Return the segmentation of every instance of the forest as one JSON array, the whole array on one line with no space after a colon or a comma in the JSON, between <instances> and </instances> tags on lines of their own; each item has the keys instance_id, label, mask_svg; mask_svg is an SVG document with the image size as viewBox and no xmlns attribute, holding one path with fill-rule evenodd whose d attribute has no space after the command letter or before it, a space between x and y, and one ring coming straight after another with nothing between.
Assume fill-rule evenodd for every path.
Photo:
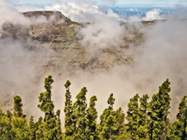
<instances>
[{"instance_id":1,"label":"forest","mask_svg":"<svg viewBox=\"0 0 187 140\"><path fill-rule=\"evenodd\" d=\"M150 97L146 94L142 96L137 94L128 101L128 108L125 114L123 107L116 108L114 107L115 99L113 92L109 97L107 101L108 107L104 109L99 117L96 107L97 97L92 95L88 102L86 96L87 92L87 88L83 87L73 101L72 94L70 89L71 83L69 80L64 84L65 90L64 97L65 95L64 109L60 110L55 110L54 102L52 100L52 85L54 81L52 76L48 76L44 81L44 91L39 95L37 107L43 112L43 116L36 118L28 116L23 112L22 98L16 95L13 99L14 102L12 110L5 111L0 109L0 140L187 140L187 96L183 97L178 107L175 120L171 120L169 116L171 107L171 97L170 92L171 90L169 78L160 85L157 93ZM64 112L64 116L60 115Z\"/></svg>"}]
</instances>

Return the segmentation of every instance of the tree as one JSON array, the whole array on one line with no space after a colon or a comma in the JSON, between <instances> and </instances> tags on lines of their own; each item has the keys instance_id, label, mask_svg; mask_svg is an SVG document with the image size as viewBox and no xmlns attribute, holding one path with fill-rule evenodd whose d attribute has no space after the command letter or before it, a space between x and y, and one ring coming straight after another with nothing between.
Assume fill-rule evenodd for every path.
<instances>
[{"instance_id":1,"label":"tree","mask_svg":"<svg viewBox=\"0 0 187 140\"><path fill-rule=\"evenodd\" d=\"M47 132L46 127L46 123L43 122L43 118L41 116L35 124L36 129L35 133L36 137L36 140L42 140L46 139L45 133L43 132Z\"/></svg>"},{"instance_id":2,"label":"tree","mask_svg":"<svg viewBox=\"0 0 187 140\"><path fill-rule=\"evenodd\" d=\"M55 127L56 135L56 139L58 140L62 140L62 136L61 123L60 114L60 110L57 110L56 115L56 119L55 117L56 123L56 129Z\"/></svg>"},{"instance_id":3,"label":"tree","mask_svg":"<svg viewBox=\"0 0 187 140\"><path fill-rule=\"evenodd\" d=\"M139 139L138 134L139 118L140 120L139 115L139 98L140 98L138 94L137 94L132 98L131 98L129 103L128 104L127 119L128 123L127 124L127 131L129 134L132 140L137 140Z\"/></svg>"},{"instance_id":4,"label":"tree","mask_svg":"<svg viewBox=\"0 0 187 140\"><path fill-rule=\"evenodd\" d=\"M187 96L184 96L179 106L179 113L177 115L177 119L181 122L182 126L182 132L181 139L183 140L187 140Z\"/></svg>"},{"instance_id":5,"label":"tree","mask_svg":"<svg viewBox=\"0 0 187 140\"><path fill-rule=\"evenodd\" d=\"M64 84L66 85L64 85L66 89L65 98L65 106L64 110L65 114L65 136L66 138L69 137L73 136L73 134L76 130L75 121L74 123L73 114L73 109L71 97L70 88L69 90L71 83L69 80Z\"/></svg>"},{"instance_id":6,"label":"tree","mask_svg":"<svg viewBox=\"0 0 187 140\"><path fill-rule=\"evenodd\" d=\"M139 117L138 128L137 132L138 130L138 135L139 139L148 139L148 130L149 130L148 126L149 122L148 113L148 104L149 106L148 101L149 98L148 95L142 95L144 96L140 97L139 102L140 102L139 111Z\"/></svg>"},{"instance_id":7,"label":"tree","mask_svg":"<svg viewBox=\"0 0 187 140\"><path fill-rule=\"evenodd\" d=\"M14 114L15 116L20 117L24 116L23 113L23 111L22 106L23 106L21 97L19 96L15 96L14 99Z\"/></svg>"},{"instance_id":8,"label":"tree","mask_svg":"<svg viewBox=\"0 0 187 140\"><path fill-rule=\"evenodd\" d=\"M44 83L44 87L46 91L41 93L40 92L39 101L40 104L38 106L44 113L45 114L44 119L39 120L38 128L37 133L37 137L42 140L42 139L53 140L60 140L58 139L62 137L61 131L60 133L58 132L62 130L61 129L61 127L59 127L60 120L59 116L60 117L59 111L58 110L56 115L54 112L54 106L53 102L51 98L51 94L52 84L54 81L52 78L52 76L48 76L45 80Z\"/></svg>"},{"instance_id":9,"label":"tree","mask_svg":"<svg viewBox=\"0 0 187 140\"><path fill-rule=\"evenodd\" d=\"M113 106L115 101L115 97L114 99L113 94L110 94L110 95L107 102L108 102L109 107L105 109L102 114L100 118L99 133L100 131L100 139L106 140L110 140L115 138L117 135L123 133L121 132L122 128L121 130L121 125L118 124L121 123L123 124L124 118L122 111L120 108L116 111L114 111Z\"/></svg>"},{"instance_id":10,"label":"tree","mask_svg":"<svg viewBox=\"0 0 187 140\"><path fill-rule=\"evenodd\" d=\"M170 83L168 79L159 87L159 91L158 93L153 95L150 104L150 110L149 115L151 120L150 121L149 130L150 139L153 140L159 140L166 139L168 128L169 121L168 117L170 106L170 101L171 99L169 93L171 91L170 87Z\"/></svg>"},{"instance_id":11,"label":"tree","mask_svg":"<svg viewBox=\"0 0 187 140\"><path fill-rule=\"evenodd\" d=\"M39 101L40 104L38 106L41 110L42 111L45 113L45 118L44 120L46 121L53 117L54 117L54 105L51 99L51 95L52 83L55 81L52 78L52 76L48 76L45 80L44 83L44 87L46 91L41 93L40 92Z\"/></svg>"},{"instance_id":12,"label":"tree","mask_svg":"<svg viewBox=\"0 0 187 140\"><path fill-rule=\"evenodd\" d=\"M34 118L35 117L31 116L29 121L30 135L29 140L36 140L36 124L34 122Z\"/></svg>"},{"instance_id":13,"label":"tree","mask_svg":"<svg viewBox=\"0 0 187 140\"><path fill-rule=\"evenodd\" d=\"M26 118L15 116L13 116L12 119L11 126L11 130L13 134L13 140L29 140L30 132L29 125L26 119Z\"/></svg>"},{"instance_id":14,"label":"tree","mask_svg":"<svg viewBox=\"0 0 187 140\"><path fill-rule=\"evenodd\" d=\"M74 134L74 138L77 140L81 140L86 139L86 107L87 109L86 96L87 91L86 87L83 87L76 97L76 100L73 106L73 113L75 121L76 126L76 130Z\"/></svg>"},{"instance_id":15,"label":"tree","mask_svg":"<svg viewBox=\"0 0 187 140\"><path fill-rule=\"evenodd\" d=\"M172 125L170 132L170 138L171 138L179 140L187 140L187 96L184 96L180 104L179 105L179 113L177 115L177 119Z\"/></svg>"},{"instance_id":16,"label":"tree","mask_svg":"<svg viewBox=\"0 0 187 140\"><path fill-rule=\"evenodd\" d=\"M6 113L1 112L0 115L0 139L3 140L13 140L14 136L13 132L12 131L12 124L11 126L12 118L12 113L10 111L6 111L8 112Z\"/></svg>"},{"instance_id":17,"label":"tree","mask_svg":"<svg viewBox=\"0 0 187 140\"><path fill-rule=\"evenodd\" d=\"M96 103L95 102L97 101L97 97L96 96L92 96L90 99L89 107L88 108L86 114L86 119L87 123L86 128L86 132L87 140L94 140L98 139L97 126L97 117L98 117L96 108L95 107Z\"/></svg>"},{"instance_id":18,"label":"tree","mask_svg":"<svg viewBox=\"0 0 187 140\"><path fill-rule=\"evenodd\" d=\"M71 81L67 81L64 85L66 89L65 98L65 106L64 110L65 114L65 137L62 137L61 122L60 110L55 111L51 93L53 80L51 76L48 76L45 80L45 91L39 95L39 104L38 106L44 114L44 117L40 117L35 123L33 116L27 121L28 117L24 113L22 108L23 106L21 96L15 96L14 98L13 110L5 113L0 108L0 140L63 140L61 139L70 140L134 140L187 140L187 96L183 97L179 105L179 111L176 118L176 120L171 124L168 117L170 106L170 83L167 79L159 88L159 92L153 95L150 102L148 95L139 96L138 94L131 98L128 104L128 108L126 117L121 107L119 107L116 111L114 107L115 99L112 93L107 100L108 106L102 113L100 117L100 123L97 123L98 114L96 108L97 97L93 95L90 99L88 107L87 105L86 95L87 91L86 87L82 88L80 92L77 94L75 102L73 104L70 89ZM125 118L128 121L125 124Z\"/></svg>"},{"instance_id":19,"label":"tree","mask_svg":"<svg viewBox=\"0 0 187 140\"><path fill-rule=\"evenodd\" d=\"M115 126L114 137L118 138L122 136L123 134L124 136L125 130L125 123L124 125L125 121L125 115L121 107L120 107L114 112L115 114L115 120L114 118L115 121L114 128Z\"/></svg>"}]
</instances>

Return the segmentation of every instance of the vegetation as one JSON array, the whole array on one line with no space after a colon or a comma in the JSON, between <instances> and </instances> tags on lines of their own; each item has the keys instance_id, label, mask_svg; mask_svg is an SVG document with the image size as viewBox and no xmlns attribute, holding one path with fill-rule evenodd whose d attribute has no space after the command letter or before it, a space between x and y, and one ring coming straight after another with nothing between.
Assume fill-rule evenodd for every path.
<instances>
[{"instance_id":1,"label":"vegetation","mask_svg":"<svg viewBox=\"0 0 187 140\"><path fill-rule=\"evenodd\" d=\"M169 92L171 91L170 84L168 79L160 86L158 92L151 97L147 95L140 96L138 94L131 98L128 104L128 108L126 116L121 107L117 109L114 108L115 99L114 94L110 94L107 102L108 106L101 114L99 118L96 108L97 97L95 96L91 97L88 104L86 96L87 90L84 86L79 93L78 93L74 102L72 100L72 96L70 90L71 82L67 81L64 86L66 90L65 95L64 123L61 122L62 118L60 116L60 110L55 111L55 107L51 97L52 95L52 88L53 80L52 76L48 76L44 82L45 91L40 94L38 108L42 111L44 115L36 120L35 120L33 116L29 117L25 115L22 108L23 106L21 97L17 96L14 97L14 104L13 111L9 111L5 112L0 109L0 140L187 140L187 96L183 97L181 102L179 105L179 111L176 116L176 120L172 121L168 118L170 107L170 102L171 100Z\"/></svg>"}]
</instances>

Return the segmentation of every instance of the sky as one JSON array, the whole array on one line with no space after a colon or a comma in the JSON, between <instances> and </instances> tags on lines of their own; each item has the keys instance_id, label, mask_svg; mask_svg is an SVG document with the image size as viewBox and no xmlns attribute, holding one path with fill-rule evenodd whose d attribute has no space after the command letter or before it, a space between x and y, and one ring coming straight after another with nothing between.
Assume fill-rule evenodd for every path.
<instances>
[{"instance_id":1,"label":"sky","mask_svg":"<svg viewBox=\"0 0 187 140\"><path fill-rule=\"evenodd\" d=\"M96 2L97 2L97 3L105 5L106 4L110 4L108 3L117 5L121 6L119 5L132 5L136 4L135 5L139 4L144 5L144 4L147 5L147 4L154 5L166 5L164 6L176 4L179 5L187 5L187 0L91 0ZM55 1L61 1L59 0L10 0L12 3L20 5L49 5L55 3ZM80 0L77 0L77 3L78 1ZM65 0L61 0L63 1ZM75 1L76 1L76 0L73 0Z\"/></svg>"},{"instance_id":2,"label":"sky","mask_svg":"<svg viewBox=\"0 0 187 140\"><path fill-rule=\"evenodd\" d=\"M119 1L116 3L122 4L127 3L131 3L134 4L132 3L139 4L185 4L187 1L187 0L118 0Z\"/></svg>"}]
</instances>

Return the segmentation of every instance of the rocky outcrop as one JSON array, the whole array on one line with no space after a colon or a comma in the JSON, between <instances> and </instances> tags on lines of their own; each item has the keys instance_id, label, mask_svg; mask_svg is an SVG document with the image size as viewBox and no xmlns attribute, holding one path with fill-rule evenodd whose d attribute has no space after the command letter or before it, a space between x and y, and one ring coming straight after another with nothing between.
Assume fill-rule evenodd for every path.
<instances>
[{"instance_id":1,"label":"rocky outcrop","mask_svg":"<svg viewBox=\"0 0 187 140\"><path fill-rule=\"evenodd\" d=\"M72 21L61 13L57 11L32 11L30 12L26 12L22 14L26 17L30 19L30 24L28 25L22 25L16 24L16 25L9 22L5 23L2 27L1 35L0 37L3 38L8 38L19 39L23 40L30 39L38 41L42 43L57 42L61 42L72 41L76 40L76 31L80 26L81 25L77 23Z\"/></svg>"},{"instance_id":2,"label":"rocky outcrop","mask_svg":"<svg viewBox=\"0 0 187 140\"><path fill-rule=\"evenodd\" d=\"M73 23L72 22L69 18L65 17L61 12L57 11L31 11L29 12L25 12L22 14L26 17L31 18L38 18L45 17L46 19L46 20L55 22L62 21L63 19L64 23L69 24Z\"/></svg>"},{"instance_id":3,"label":"rocky outcrop","mask_svg":"<svg viewBox=\"0 0 187 140\"><path fill-rule=\"evenodd\" d=\"M124 45L117 48L113 47L104 48L99 49L96 53L89 50L89 47L82 47L80 43L81 38L77 36L78 30L82 28L82 25L72 21L59 12L55 11L35 11L31 12L26 12L22 14L32 22L28 25L21 25L9 23L5 23L2 28L1 38L11 38L21 40L26 42L22 42L32 48L37 48L36 44L42 47L50 47L55 52L50 58L48 63L44 66L46 70L53 69L50 71L54 71L56 69L57 72L62 72L66 71L70 72L74 72L81 69L82 70L94 72L100 70L108 70L116 65L121 65L130 63L131 57L126 54L124 50L131 46L134 44L139 43L142 39L142 34L137 31L137 30L133 28L129 28L130 31L125 34L127 34L124 39ZM40 43L27 44L27 40L35 41Z\"/></svg>"}]
</instances>

